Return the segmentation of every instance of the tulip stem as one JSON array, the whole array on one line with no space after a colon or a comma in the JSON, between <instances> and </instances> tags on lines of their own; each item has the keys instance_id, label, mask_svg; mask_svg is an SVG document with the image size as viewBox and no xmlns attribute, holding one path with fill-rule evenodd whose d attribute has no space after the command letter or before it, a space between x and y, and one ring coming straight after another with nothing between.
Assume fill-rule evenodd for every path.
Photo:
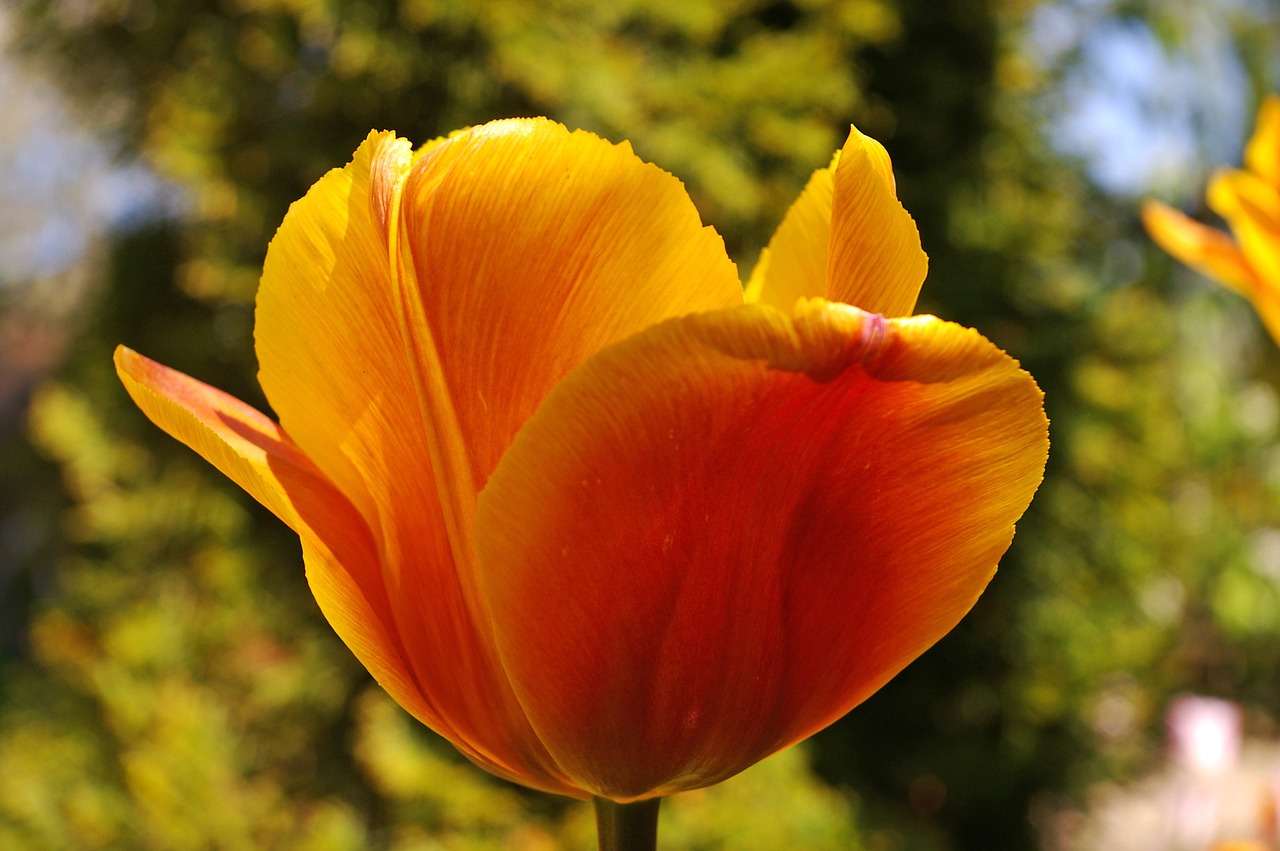
<instances>
[{"instance_id":1,"label":"tulip stem","mask_svg":"<svg viewBox=\"0 0 1280 851\"><path fill-rule=\"evenodd\" d=\"M653 798L627 804L622 804L598 797L594 799L600 851L654 851L657 847L657 833L660 798Z\"/></svg>"}]
</instances>

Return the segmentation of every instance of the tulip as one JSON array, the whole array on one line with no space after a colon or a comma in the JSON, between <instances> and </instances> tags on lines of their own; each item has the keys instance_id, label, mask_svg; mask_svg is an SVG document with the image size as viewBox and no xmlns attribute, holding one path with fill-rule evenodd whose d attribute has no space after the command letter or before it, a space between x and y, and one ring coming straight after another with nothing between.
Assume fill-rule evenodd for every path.
<instances>
[{"instance_id":1,"label":"tulip","mask_svg":"<svg viewBox=\"0 0 1280 851\"><path fill-rule=\"evenodd\" d=\"M1256 129L1244 152L1244 170L1221 170L1211 179L1207 193L1208 206L1226 221L1235 237L1199 223L1160 202L1148 201L1142 211L1145 226L1155 242L1178 260L1247 297L1253 305L1273 339L1280 344L1280 95L1266 98L1258 114Z\"/></svg>"},{"instance_id":2,"label":"tulip","mask_svg":"<svg viewBox=\"0 0 1280 851\"><path fill-rule=\"evenodd\" d=\"M268 250L255 313L259 380L280 424L230 396L121 347L115 358L125 387L148 417L232 478L300 535L309 584L334 630L396 701L485 770L533 788L601 802L601 832L629 831L626 802L647 802L718 782L838 720L951 629L981 595L1042 477L1048 447L1041 391L1017 363L975 331L912 312L927 266L914 223L898 201L885 149L854 130L830 167L817 171L763 254L745 294L717 233L704 226L680 182L619 145L536 118L499 121L460 132L416 151L390 133L371 133L345 168L329 172L290 210Z\"/></svg>"}]
</instances>

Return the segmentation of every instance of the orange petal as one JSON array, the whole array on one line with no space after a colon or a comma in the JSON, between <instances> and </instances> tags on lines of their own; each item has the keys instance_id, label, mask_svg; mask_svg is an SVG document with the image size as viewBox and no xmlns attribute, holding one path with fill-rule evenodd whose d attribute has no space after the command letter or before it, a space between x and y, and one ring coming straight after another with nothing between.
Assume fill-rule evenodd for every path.
<instances>
[{"instance_id":1,"label":"orange petal","mask_svg":"<svg viewBox=\"0 0 1280 851\"><path fill-rule=\"evenodd\" d=\"M434 728L442 723L423 700L394 635L387 632L388 606L379 575L377 558L367 527L351 505L298 449L273 421L235 398L122 347L117 348L115 360L119 376L134 401L155 424L205 458L296 531L302 538L310 585L322 610L341 638L379 682L404 707Z\"/></svg>"},{"instance_id":2,"label":"orange petal","mask_svg":"<svg viewBox=\"0 0 1280 851\"><path fill-rule=\"evenodd\" d=\"M499 765L528 785L573 793L532 733L496 659L492 639L459 578L436 486L436 477L391 275L391 231L398 216L400 194L413 158L408 142L375 132L360 147L349 165L326 174L289 212L269 248L257 301L256 338L262 387L287 433L361 513L372 532L391 609L384 626L411 649L407 660L439 720L432 726L477 760Z\"/></svg>"},{"instance_id":3,"label":"orange petal","mask_svg":"<svg viewBox=\"0 0 1280 851\"><path fill-rule=\"evenodd\" d=\"M1256 128L1245 149L1244 158L1246 168L1254 173L1271 186L1280 190L1280 96L1271 95L1264 100L1258 112Z\"/></svg>"},{"instance_id":4,"label":"orange petal","mask_svg":"<svg viewBox=\"0 0 1280 851\"><path fill-rule=\"evenodd\" d=\"M1225 233L1197 222L1161 202L1149 201L1142 206L1141 212L1144 224L1152 239L1164 250L1183 263L1245 294L1255 291L1259 285L1259 278L1250 267L1234 241Z\"/></svg>"},{"instance_id":5,"label":"orange petal","mask_svg":"<svg viewBox=\"0 0 1280 851\"><path fill-rule=\"evenodd\" d=\"M891 165L887 152L879 143L852 128L845 145L828 168L816 171L761 256L747 289L747 301L771 305L789 313L799 298L824 297L888 316L910 315L927 271L927 263L914 222L897 199Z\"/></svg>"},{"instance_id":6,"label":"orange petal","mask_svg":"<svg viewBox=\"0 0 1280 851\"><path fill-rule=\"evenodd\" d=\"M1048 446L1041 394L1029 375L977 333L930 317L885 320L839 304L808 303L794 320L771 308L754 306L671 321L602 352L564 380L520 434L479 498L478 553L504 663L534 725L562 767L591 793L626 800L712 784L833 722L873 692L956 624L986 586L1042 476Z\"/></svg>"}]
</instances>

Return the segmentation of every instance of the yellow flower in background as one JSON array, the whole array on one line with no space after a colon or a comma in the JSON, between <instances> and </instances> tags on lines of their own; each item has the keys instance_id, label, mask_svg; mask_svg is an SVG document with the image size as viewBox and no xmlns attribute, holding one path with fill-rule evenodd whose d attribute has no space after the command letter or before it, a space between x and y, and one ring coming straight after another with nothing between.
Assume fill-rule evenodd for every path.
<instances>
[{"instance_id":1,"label":"yellow flower in background","mask_svg":"<svg viewBox=\"0 0 1280 851\"><path fill-rule=\"evenodd\" d=\"M121 347L116 360L123 383L148 416L241 485L300 534L310 587L337 633L399 704L491 773L550 792L631 802L713 784L836 721L957 624L986 586L1044 472L1048 432L1039 388L1017 363L974 331L927 316L910 317L927 265L914 224L898 201L885 149L854 130L833 165L817 172L774 236L744 296L735 268L676 178L596 136L535 119L500 121L463 131L417 151L390 133L372 133L347 167L330 172L292 207L268 251L255 313L259 379L280 424L230 396Z\"/></svg>"},{"instance_id":2,"label":"yellow flower in background","mask_svg":"<svg viewBox=\"0 0 1280 851\"><path fill-rule=\"evenodd\" d=\"M1280 97L1272 96L1265 100L1258 114L1256 130L1244 150L1244 170L1222 170L1212 178L1207 193L1208 206L1228 223L1234 237L1199 223L1160 202L1149 201L1142 208L1144 222L1150 235L1162 248L1187 265L1241 293L1251 301L1273 338L1280 344Z\"/></svg>"}]
</instances>

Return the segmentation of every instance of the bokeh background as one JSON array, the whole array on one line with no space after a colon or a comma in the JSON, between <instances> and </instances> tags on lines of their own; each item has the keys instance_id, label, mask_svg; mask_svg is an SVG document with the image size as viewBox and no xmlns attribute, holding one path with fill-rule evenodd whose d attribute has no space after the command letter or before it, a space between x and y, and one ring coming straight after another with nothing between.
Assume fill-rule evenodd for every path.
<instances>
[{"instance_id":1,"label":"bokeh background","mask_svg":"<svg viewBox=\"0 0 1280 851\"><path fill-rule=\"evenodd\" d=\"M1141 232L1136 205L1154 195L1203 217L1203 185L1215 165L1238 164L1259 98L1280 86L1280 7L1272 0L7 0L0 10L0 849L591 849L589 807L523 791L477 771L383 696L324 623L305 586L297 539L240 491L141 418L115 380L109 355L119 341L265 408L254 378L252 300L267 243L289 204L377 127L420 141L498 116L543 114L621 141L680 177L745 273L811 170L825 164L852 122L885 143L932 262L920 309L974 326L1019 358L1045 388L1054 441L1047 478L991 588L958 629L865 704L816 738L712 790L681 795L664 805L663 846L675 849L847 849L933 851L1210 848L1217 839L1275 840L1280 659L1280 355L1246 304L1165 258ZM1216 769L1170 747L1165 715L1184 693L1224 698L1204 727L1219 745ZM1226 790L1246 812L1230 825L1215 796Z\"/></svg>"}]
</instances>

